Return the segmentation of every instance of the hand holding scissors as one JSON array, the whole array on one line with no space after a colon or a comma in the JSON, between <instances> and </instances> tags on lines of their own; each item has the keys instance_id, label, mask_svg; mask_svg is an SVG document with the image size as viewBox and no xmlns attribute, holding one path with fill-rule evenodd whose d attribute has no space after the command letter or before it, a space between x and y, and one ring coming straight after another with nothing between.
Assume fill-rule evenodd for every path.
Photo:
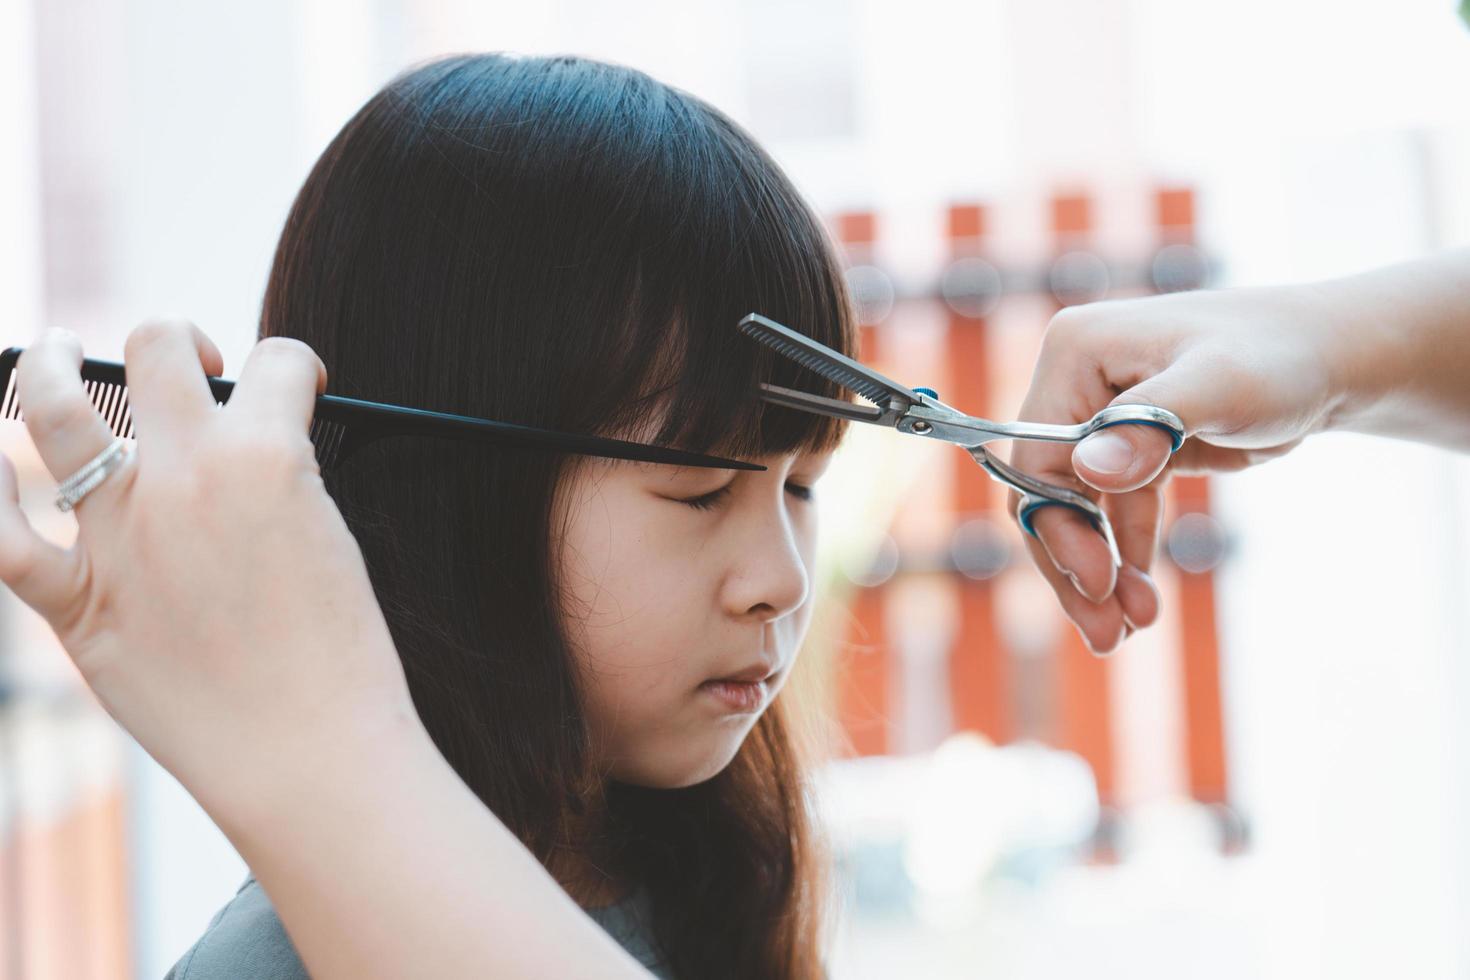
<instances>
[{"instance_id":1,"label":"hand holding scissors","mask_svg":"<svg viewBox=\"0 0 1470 980\"><path fill-rule=\"evenodd\" d=\"M1074 448L1033 442L1016 445L1011 464L1052 481L1077 479L1100 492L1114 526L1125 570L1118 573L1088 525L1060 507L1039 513L1029 551L1068 615L1095 649L1111 649L1129 625L1147 625L1128 612L1142 595L1136 571L1147 573L1159 537L1164 478L1171 474L1235 472L1281 456L1315 433L1333 430L1377 434L1470 452L1470 250L1460 249L1346 277L1301 284L1199 291L1100 302L1062 309L1048 326L1021 411L1024 417L1075 420L1102 406L1136 403L1167 406L1189 421L1189 440L1173 454L1168 440L1143 427L1119 427L1099 433Z\"/></svg>"},{"instance_id":2,"label":"hand holding scissors","mask_svg":"<svg viewBox=\"0 0 1470 980\"><path fill-rule=\"evenodd\" d=\"M891 427L908 434L950 442L965 449L988 475L1017 494L1016 516L1023 529L1034 538L1036 516L1046 508L1064 509L1081 515L1104 540L1114 570L1125 567L1108 514L1092 498L1076 489L1046 482L998 459L987 444L1003 439L1074 444L1103 429L1120 425L1143 426L1162 431L1174 451L1184 444L1185 430L1181 419L1165 409L1143 404L1109 406L1083 422L1069 426L1027 422L1002 423L966 415L940 401L933 390L907 387L768 318L752 313L741 321L738 328L748 336L871 402L869 406L764 383L761 397L767 402L850 420Z\"/></svg>"}]
</instances>

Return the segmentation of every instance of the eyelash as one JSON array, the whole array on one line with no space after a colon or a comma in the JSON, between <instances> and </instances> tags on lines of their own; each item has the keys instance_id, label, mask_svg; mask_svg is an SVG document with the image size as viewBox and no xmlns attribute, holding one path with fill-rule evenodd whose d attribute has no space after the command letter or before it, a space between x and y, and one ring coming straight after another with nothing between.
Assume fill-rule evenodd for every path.
<instances>
[{"instance_id":1,"label":"eyelash","mask_svg":"<svg viewBox=\"0 0 1470 980\"><path fill-rule=\"evenodd\" d=\"M698 497L682 500L680 502L699 510L711 510L730 492L732 484L727 484L714 491ZM785 489L798 499L804 502L812 501L814 492L813 487L790 483L786 483Z\"/></svg>"}]
</instances>

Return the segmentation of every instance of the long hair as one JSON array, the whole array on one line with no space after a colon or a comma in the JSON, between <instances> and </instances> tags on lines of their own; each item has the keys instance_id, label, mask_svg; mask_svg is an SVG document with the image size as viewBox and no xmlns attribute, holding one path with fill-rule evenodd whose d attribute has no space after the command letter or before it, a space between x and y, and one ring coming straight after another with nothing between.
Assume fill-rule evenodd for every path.
<instances>
[{"instance_id":1,"label":"long hair","mask_svg":"<svg viewBox=\"0 0 1470 980\"><path fill-rule=\"evenodd\" d=\"M434 60L394 79L351 119L314 166L287 219L267 286L260 332L307 341L326 362L331 393L577 432L618 435L659 420L652 440L698 451L747 456L834 447L841 424L762 404L753 395L760 380L838 394L832 387L738 335L736 322L759 310L850 354L854 333L840 268L822 227L772 160L731 120L705 103L634 70L583 59L471 55ZM558 602L553 498L570 461L553 453L390 438L362 450L325 481L360 543L423 723L457 773L544 864L561 848L586 846L574 828L593 802L607 809L605 846L625 856L651 898L654 935L672 969L685 978L818 976L820 898L806 790L779 697L720 775L684 790L608 787L592 769L576 664Z\"/></svg>"}]
</instances>

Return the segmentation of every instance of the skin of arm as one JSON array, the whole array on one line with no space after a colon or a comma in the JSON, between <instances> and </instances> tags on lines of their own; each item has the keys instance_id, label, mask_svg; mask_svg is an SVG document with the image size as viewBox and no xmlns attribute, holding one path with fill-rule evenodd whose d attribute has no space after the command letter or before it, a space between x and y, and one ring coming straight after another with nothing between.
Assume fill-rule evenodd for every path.
<instances>
[{"instance_id":1,"label":"skin of arm","mask_svg":"<svg viewBox=\"0 0 1470 980\"><path fill-rule=\"evenodd\" d=\"M1309 435L1332 430L1372 433L1470 452L1470 250L1462 249L1357 275L1309 284L1195 292L1097 303L1063 310L1049 324L1020 418L1048 422L1081 422L1109 404L1149 403L1173 410L1184 422L1191 439L1172 457L1161 433L1141 426L1112 427L1074 447L1033 443L1016 445L1011 462L1049 481L1101 492L1126 564L1115 571L1101 539L1081 517L1060 507L1044 508L1035 519L1039 540L1027 539L1032 557L1089 645L1096 653L1112 650L1128 633L1151 624L1158 614L1158 596L1148 576L1162 517L1162 473L1235 471L1283 454Z\"/></svg>"},{"instance_id":2,"label":"skin of arm","mask_svg":"<svg viewBox=\"0 0 1470 980\"><path fill-rule=\"evenodd\" d=\"M1470 451L1470 249L1461 249L1425 259L1324 284L1323 292L1341 313L1347 342L1339 348L1335 387L1341 392L1339 409L1328 421L1328 427L1424 442L1461 451Z\"/></svg>"},{"instance_id":3,"label":"skin of arm","mask_svg":"<svg viewBox=\"0 0 1470 980\"><path fill-rule=\"evenodd\" d=\"M453 978L605 977L632 980L651 975L578 908L544 868L458 778L410 712L378 713L352 724L337 718L330 726L333 736L303 732L302 755L269 771L241 774L217 795L200 800L255 872L312 976L325 980L427 976Z\"/></svg>"}]
</instances>

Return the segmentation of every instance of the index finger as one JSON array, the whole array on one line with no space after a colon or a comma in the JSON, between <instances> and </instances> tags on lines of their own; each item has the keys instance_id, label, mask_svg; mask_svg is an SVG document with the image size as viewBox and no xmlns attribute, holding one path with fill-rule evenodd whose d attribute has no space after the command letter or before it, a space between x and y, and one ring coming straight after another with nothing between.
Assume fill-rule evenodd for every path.
<instances>
[{"instance_id":1,"label":"index finger","mask_svg":"<svg viewBox=\"0 0 1470 980\"><path fill-rule=\"evenodd\" d=\"M16 393L25 424L38 453L52 477L60 482L92 459L112 442L113 435L87 394L80 376L83 354L80 339L66 331L52 329L24 350L15 368Z\"/></svg>"}]
</instances>

